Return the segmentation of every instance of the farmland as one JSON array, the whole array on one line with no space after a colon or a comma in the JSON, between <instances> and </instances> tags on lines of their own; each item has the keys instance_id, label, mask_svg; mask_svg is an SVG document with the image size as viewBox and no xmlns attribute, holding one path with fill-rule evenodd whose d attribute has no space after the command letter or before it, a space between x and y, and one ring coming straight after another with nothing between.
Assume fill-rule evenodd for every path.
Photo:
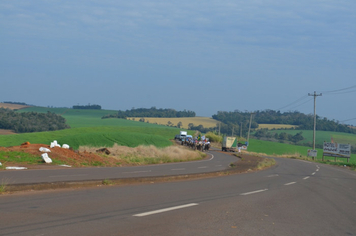
<instances>
[{"instance_id":1,"label":"farmland","mask_svg":"<svg viewBox=\"0 0 356 236\"><path fill-rule=\"evenodd\" d=\"M342 133L338 132L322 131L316 131L316 144L318 144L322 145L324 141L327 142L331 142L331 138L333 138L333 141L337 143L345 143L353 145L351 146L356 146L356 135L354 134ZM302 143L312 143L313 141L313 131L311 130L274 130L270 132L279 133L277 134L284 132L288 134L294 135L299 132L302 132L302 134L305 139L299 142Z\"/></svg>"},{"instance_id":2,"label":"farmland","mask_svg":"<svg viewBox=\"0 0 356 236\"><path fill-rule=\"evenodd\" d=\"M13 110L16 110L26 108L30 106L16 104L4 103L0 103L0 108L5 108Z\"/></svg>"},{"instance_id":3,"label":"farmland","mask_svg":"<svg viewBox=\"0 0 356 236\"><path fill-rule=\"evenodd\" d=\"M188 126L191 122L195 126L201 125L205 128L211 128L216 127L219 122L218 121L211 118L205 117L189 117L169 118L160 118L146 117L142 117L146 120L145 121L153 124L166 125L170 122L171 122L172 126L176 126L180 121L182 124L182 128L187 129L188 129ZM131 120L139 121L140 118L134 117L127 118Z\"/></svg>"},{"instance_id":4,"label":"farmland","mask_svg":"<svg viewBox=\"0 0 356 236\"><path fill-rule=\"evenodd\" d=\"M122 119L100 119L103 115L117 112L108 110L88 110L61 108L30 107L17 112L40 112L45 113L49 111L57 114L61 114L67 121L71 128L63 130L48 132L25 133L21 134L5 135L0 135L0 146L15 146L25 142L49 144L55 139L61 144L65 143L71 146L72 148L77 149L81 146L105 147L111 147L116 143L123 146L134 147L141 145L153 145L157 147L166 147L172 144L169 140L174 138L175 134L179 133L179 129L172 127L133 121Z\"/></svg>"},{"instance_id":5,"label":"farmland","mask_svg":"<svg viewBox=\"0 0 356 236\"><path fill-rule=\"evenodd\" d=\"M277 124L259 124L258 129L270 129L268 130L277 129L287 129L295 128L299 127L295 125Z\"/></svg>"},{"instance_id":6,"label":"farmland","mask_svg":"<svg viewBox=\"0 0 356 236\"><path fill-rule=\"evenodd\" d=\"M34 143L41 143L48 144L56 139L60 144L68 144L75 149L79 149L80 146L99 147L112 147L115 143L122 146L135 147L142 145L153 145L157 147L166 147L172 144L170 140L178 133L180 129L166 126L169 120L175 126L178 122L182 122L184 129L191 122L195 126L202 125L205 127L215 127L218 121L205 117L181 118L144 118L146 122L138 122L139 118L135 118L135 121L115 118L111 119L101 119L102 116L109 114L115 114L117 111L109 110L90 110L59 108L33 107L29 107L16 112L27 112L31 111L40 112L45 112L49 111L57 114L61 114L72 128L63 130L50 132L30 133L6 135L0 135L0 146L15 146L27 141ZM258 140L254 139L250 139L249 151L261 153L265 153L269 155L296 155L306 156L307 151L310 147ZM325 141L330 142L331 136L335 142L342 143L349 143L356 146L356 135L352 134L322 131L317 131L316 138L316 143L321 144ZM309 130L303 130L302 134L305 139L299 143L312 143L313 137L313 131ZM270 130L269 132L279 133L284 132L294 135L302 130ZM321 160L322 150L318 150L318 158ZM269 129L277 128L277 126L268 126ZM351 162L356 158L352 155ZM195 131L189 131L191 135Z\"/></svg>"},{"instance_id":7,"label":"farmland","mask_svg":"<svg viewBox=\"0 0 356 236\"><path fill-rule=\"evenodd\" d=\"M262 153L273 156L289 157L294 158L306 158L307 154L307 150L312 148L302 146L294 145L275 142L259 140L254 139L250 139L250 144L248 148L248 152ZM356 154L352 154L350 159L350 163L354 166L356 166ZM319 162L322 160L322 156L323 150L316 148L318 152L317 158ZM334 162L335 157L325 157L325 162ZM347 160L343 158L338 159L339 164L347 164L346 162Z\"/></svg>"}]
</instances>

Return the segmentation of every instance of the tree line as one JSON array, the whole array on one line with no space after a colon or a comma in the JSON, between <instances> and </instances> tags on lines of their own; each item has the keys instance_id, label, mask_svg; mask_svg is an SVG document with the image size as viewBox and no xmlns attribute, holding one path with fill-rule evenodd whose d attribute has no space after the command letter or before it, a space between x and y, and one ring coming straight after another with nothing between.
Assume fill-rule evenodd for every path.
<instances>
[{"instance_id":1,"label":"tree line","mask_svg":"<svg viewBox=\"0 0 356 236\"><path fill-rule=\"evenodd\" d=\"M298 130L313 130L314 126L314 116L310 114L304 114L297 111L291 112L287 112L281 113L280 111L268 110L258 111L253 112L253 120L251 123L251 128L258 128L258 124L285 124L298 126L297 127ZM242 124L243 128L248 128L251 113L246 111L242 112L238 110L233 111L235 112L218 111L217 114L213 115L212 118L227 124L238 126ZM327 118L323 118L319 116L316 116L316 129L322 131L329 131L351 133L356 134L356 129L351 128L347 125L341 124L337 121L333 120L328 120Z\"/></svg>"},{"instance_id":2,"label":"tree line","mask_svg":"<svg viewBox=\"0 0 356 236\"><path fill-rule=\"evenodd\" d=\"M29 112L18 113L11 110L10 109L0 108L0 129L8 129L12 130L17 133L37 132L46 131L52 131L70 128L66 123L66 119L61 116L54 113L49 112L45 113Z\"/></svg>"},{"instance_id":3,"label":"tree line","mask_svg":"<svg viewBox=\"0 0 356 236\"><path fill-rule=\"evenodd\" d=\"M92 105L73 105L72 109L73 108L74 109L92 109L101 110L101 106L99 105L94 104Z\"/></svg>"},{"instance_id":4,"label":"tree line","mask_svg":"<svg viewBox=\"0 0 356 236\"><path fill-rule=\"evenodd\" d=\"M195 112L187 110L181 111L177 111L173 109L157 109L156 107L153 107L149 108L136 108L138 109L133 108L130 110L123 111L119 110L116 114L111 114L103 116L102 119L111 118L116 118L125 119L128 117L159 117L163 118L184 117L195 117Z\"/></svg>"}]
</instances>

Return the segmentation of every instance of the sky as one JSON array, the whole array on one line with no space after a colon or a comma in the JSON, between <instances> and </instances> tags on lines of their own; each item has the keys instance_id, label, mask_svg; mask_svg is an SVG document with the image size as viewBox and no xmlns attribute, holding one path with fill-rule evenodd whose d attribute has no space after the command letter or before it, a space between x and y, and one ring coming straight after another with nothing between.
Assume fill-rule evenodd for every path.
<instances>
[{"instance_id":1,"label":"sky","mask_svg":"<svg viewBox=\"0 0 356 236\"><path fill-rule=\"evenodd\" d=\"M210 117L220 111L252 111L269 109L283 112L294 111L310 114L314 113L314 98L311 94L323 94L316 98L316 112L318 116L356 126L356 1L346 0L300 0L296 1L278 0L169 0L78 0L74 1L64 0L1 0L0 8L0 101L22 102L39 106L68 107L78 105L99 104L103 109L120 110L155 107L195 111L197 115Z\"/></svg>"}]
</instances>

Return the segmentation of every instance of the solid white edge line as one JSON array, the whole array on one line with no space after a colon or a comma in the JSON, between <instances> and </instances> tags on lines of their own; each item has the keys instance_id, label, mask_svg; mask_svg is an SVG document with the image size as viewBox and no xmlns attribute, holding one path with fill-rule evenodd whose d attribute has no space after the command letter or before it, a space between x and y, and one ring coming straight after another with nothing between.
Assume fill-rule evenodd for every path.
<instances>
[{"instance_id":1,"label":"solid white edge line","mask_svg":"<svg viewBox=\"0 0 356 236\"><path fill-rule=\"evenodd\" d=\"M245 193L239 194L242 195L243 195L243 196L257 193L263 192L269 190L267 189L261 189L263 190L259 190Z\"/></svg>"},{"instance_id":2,"label":"solid white edge line","mask_svg":"<svg viewBox=\"0 0 356 236\"><path fill-rule=\"evenodd\" d=\"M194 203L190 203L192 204L189 204L178 206L167 208L162 209L148 212L137 214L132 216L138 217L141 217L151 215L165 212L179 209L195 206L200 204Z\"/></svg>"},{"instance_id":3,"label":"solid white edge line","mask_svg":"<svg viewBox=\"0 0 356 236\"><path fill-rule=\"evenodd\" d=\"M290 185L295 184L297 182L291 182L289 183L283 184L287 186Z\"/></svg>"}]
</instances>

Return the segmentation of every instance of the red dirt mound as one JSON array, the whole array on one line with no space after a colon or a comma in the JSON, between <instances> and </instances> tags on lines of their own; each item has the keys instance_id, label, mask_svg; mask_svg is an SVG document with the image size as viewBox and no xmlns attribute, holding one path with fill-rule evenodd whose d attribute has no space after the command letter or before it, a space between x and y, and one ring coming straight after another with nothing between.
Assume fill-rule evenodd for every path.
<instances>
[{"instance_id":1,"label":"red dirt mound","mask_svg":"<svg viewBox=\"0 0 356 236\"><path fill-rule=\"evenodd\" d=\"M47 155L53 160L57 160L61 162L74 167L93 166L118 166L126 163L118 163L119 161L114 158L102 156L94 153L84 152L80 152L69 149L66 149L58 147L50 148L50 145L40 144L26 144L25 145L9 147L0 147L0 151L16 151L29 153L40 157L44 153L39 151L39 148L42 147L50 149L52 151ZM46 167L47 165L49 168L52 164L42 164L38 166L32 165L27 165L21 164L21 166L26 166L30 168L41 168L41 166Z\"/></svg>"}]
</instances>

